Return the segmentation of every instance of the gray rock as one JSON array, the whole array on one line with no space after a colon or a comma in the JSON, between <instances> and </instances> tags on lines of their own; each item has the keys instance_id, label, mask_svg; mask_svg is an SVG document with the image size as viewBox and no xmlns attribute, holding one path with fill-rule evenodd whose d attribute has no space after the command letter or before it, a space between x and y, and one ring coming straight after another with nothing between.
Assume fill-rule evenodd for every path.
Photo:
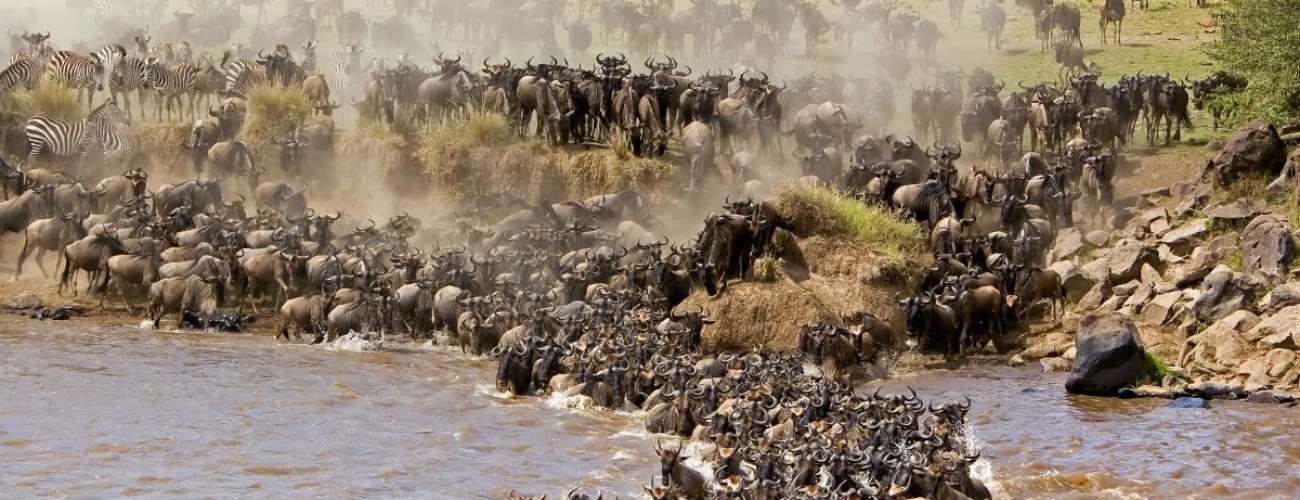
<instances>
[{"instance_id":1,"label":"gray rock","mask_svg":"<svg viewBox=\"0 0 1300 500\"><path fill-rule=\"evenodd\" d=\"M1085 248L1082 233L1076 228L1066 228L1057 233L1053 249L1053 253L1056 260L1067 259L1080 254Z\"/></svg>"},{"instance_id":2,"label":"gray rock","mask_svg":"<svg viewBox=\"0 0 1300 500\"><path fill-rule=\"evenodd\" d=\"M1181 296L1181 292L1177 286L1173 283L1165 281L1161 281L1156 283L1153 288L1154 292L1158 295L1161 295L1169 293L1179 293Z\"/></svg>"},{"instance_id":3,"label":"gray rock","mask_svg":"<svg viewBox=\"0 0 1300 500\"><path fill-rule=\"evenodd\" d=\"M1141 196L1150 198L1151 197L1167 197L1171 196L1171 189L1168 187L1160 187L1158 188L1153 188L1145 190L1141 192Z\"/></svg>"},{"instance_id":4,"label":"gray rock","mask_svg":"<svg viewBox=\"0 0 1300 500\"><path fill-rule=\"evenodd\" d=\"M1125 297L1113 296L1103 302L1097 309L1098 312L1112 312L1118 310L1125 303Z\"/></svg>"},{"instance_id":5,"label":"gray rock","mask_svg":"<svg viewBox=\"0 0 1300 500\"><path fill-rule=\"evenodd\" d=\"M1112 251L1107 257L1107 266L1112 279L1117 282L1125 282L1140 278L1143 264L1149 264L1158 270L1163 269L1164 263L1160 262L1158 252L1154 247L1134 241L1124 241L1114 247Z\"/></svg>"},{"instance_id":6,"label":"gray rock","mask_svg":"<svg viewBox=\"0 0 1300 500\"><path fill-rule=\"evenodd\" d=\"M1196 285L1206 278L1213 269L1210 267L1194 267L1190 270L1180 274L1174 284L1179 288L1185 288Z\"/></svg>"},{"instance_id":7,"label":"gray rock","mask_svg":"<svg viewBox=\"0 0 1300 500\"><path fill-rule=\"evenodd\" d=\"M1084 240L1089 244L1095 247L1105 246L1109 242L1111 235L1109 231L1095 230L1089 232L1084 236Z\"/></svg>"},{"instance_id":8,"label":"gray rock","mask_svg":"<svg viewBox=\"0 0 1300 500\"><path fill-rule=\"evenodd\" d=\"M1140 279L1145 283L1154 284L1163 281L1163 277L1162 274L1149 264L1145 263L1141 266L1140 275Z\"/></svg>"},{"instance_id":9,"label":"gray rock","mask_svg":"<svg viewBox=\"0 0 1300 500\"><path fill-rule=\"evenodd\" d=\"M1163 208L1154 208L1143 212L1136 218L1141 221L1148 227L1152 223L1160 219L1169 219L1169 212Z\"/></svg>"},{"instance_id":10,"label":"gray rock","mask_svg":"<svg viewBox=\"0 0 1300 500\"><path fill-rule=\"evenodd\" d=\"M1086 263L1080 267L1080 272L1091 281L1096 282L1106 281L1110 276L1107 258L1098 258Z\"/></svg>"},{"instance_id":11,"label":"gray rock","mask_svg":"<svg viewBox=\"0 0 1300 500\"><path fill-rule=\"evenodd\" d=\"M1257 293L1262 289L1263 283L1258 279L1242 273L1234 273L1224 266L1220 266L1210 273L1201 284L1199 288L1201 295L1191 303L1190 308L1197 318L1203 321L1213 321L1227 316L1237 310L1246 308L1255 301Z\"/></svg>"},{"instance_id":12,"label":"gray rock","mask_svg":"<svg viewBox=\"0 0 1300 500\"><path fill-rule=\"evenodd\" d=\"M1125 300L1124 307L1128 307L1135 311L1139 310L1145 304L1154 296L1152 284L1143 283L1135 289L1135 292Z\"/></svg>"},{"instance_id":13,"label":"gray rock","mask_svg":"<svg viewBox=\"0 0 1300 500\"><path fill-rule=\"evenodd\" d=\"M1181 298L1182 293L1176 291L1156 296L1143 308L1140 316L1143 321L1152 325L1162 325L1169 319L1178 303Z\"/></svg>"},{"instance_id":14,"label":"gray rock","mask_svg":"<svg viewBox=\"0 0 1300 500\"><path fill-rule=\"evenodd\" d=\"M1077 308L1082 311L1088 311L1095 310L1111 297L1111 287L1104 283L1097 283L1078 301Z\"/></svg>"},{"instance_id":15,"label":"gray rock","mask_svg":"<svg viewBox=\"0 0 1300 500\"><path fill-rule=\"evenodd\" d=\"M1062 285L1066 292L1067 301L1074 302L1078 302L1093 286L1092 282L1082 274L1078 267L1072 261L1058 261L1047 268L1057 273L1061 277Z\"/></svg>"},{"instance_id":16,"label":"gray rock","mask_svg":"<svg viewBox=\"0 0 1300 500\"><path fill-rule=\"evenodd\" d=\"M1174 217L1184 217L1192 213L1200 206L1209 200L1212 193L1212 189L1209 185L1201 183L1194 183L1189 186L1183 188L1179 190L1180 202L1173 212Z\"/></svg>"},{"instance_id":17,"label":"gray rock","mask_svg":"<svg viewBox=\"0 0 1300 500\"><path fill-rule=\"evenodd\" d=\"M1265 211L1253 202L1243 197L1231 202L1215 205L1208 207L1203 211L1205 216L1217 222L1234 223L1243 221L1254 217Z\"/></svg>"},{"instance_id":18,"label":"gray rock","mask_svg":"<svg viewBox=\"0 0 1300 500\"><path fill-rule=\"evenodd\" d=\"M1174 247L1192 247L1199 241L1200 237L1209 230L1209 219L1201 218L1182 223L1182 224L1166 233L1161 237L1160 241L1171 246L1171 249L1178 253Z\"/></svg>"},{"instance_id":19,"label":"gray rock","mask_svg":"<svg viewBox=\"0 0 1300 500\"><path fill-rule=\"evenodd\" d=\"M1135 280L1121 285L1114 286L1112 292L1114 296L1127 297L1133 295L1141 284L1140 281Z\"/></svg>"},{"instance_id":20,"label":"gray rock","mask_svg":"<svg viewBox=\"0 0 1300 500\"><path fill-rule=\"evenodd\" d=\"M1269 293L1265 295L1261 302L1261 308L1272 311L1277 311L1289 306L1300 304L1300 282L1290 282L1278 286L1272 289Z\"/></svg>"},{"instance_id":21,"label":"gray rock","mask_svg":"<svg viewBox=\"0 0 1300 500\"><path fill-rule=\"evenodd\" d=\"M1258 320L1243 336L1247 340L1259 342L1270 348L1294 349L1300 342L1300 305L1287 307L1262 320Z\"/></svg>"},{"instance_id":22,"label":"gray rock","mask_svg":"<svg viewBox=\"0 0 1300 500\"><path fill-rule=\"evenodd\" d=\"M1144 349L1135 324L1127 317L1112 313L1092 313L1082 318L1079 323L1075 346L1077 353L1065 386L1068 392L1077 394L1113 395L1120 389L1130 385L1135 381L1142 368L1144 357Z\"/></svg>"},{"instance_id":23,"label":"gray rock","mask_svg":"<svg viewBox=\"0 0 1300 500\"><path fill-rule=\"evenodd\" d=\"M1170 402L1166 407L1180 409L1209 409L1209 403L1207 400L1195 397L1179 397Z\"/></svg>"},{"instance_id":24,"label":"gray rock","mask_svg":"<svg viewBox=\"0 0 1300 500\"><path fill-rule=\"evenodd\" d=\"M1149 225L1148 230L1153 236L1160 237L1171 229L1170 222L1166 219L1161 218L1154 221Z\"/></svg>"},{"instance_id":25,"label":"gray rock","mask_svg":"<svg viewBox=\"0 0 1300 500\"><path fill-rule=\"evenodd\" d=\"M1241 236L1241 249L1243 260L1243 272L1260 274L1270 281L1279 281L1285 278L1294 254L1294 245L1291 235L1291 228L1289 222L1273 214L1266 214L1254 218L1246 227Z\"/></svg>"},{"instance_id":26,"label":"gray rock","mask_svg":"<svg viewBox=\"0 0 1300 500\"><path fill-rule=\"evenodd\" d=\"M1227 384L1220 382L1206 381L1190 384L1186 387L1186 391L1190 394L1203 398L1222 399L1244 399L1247 395L1241 386Z\"/></svg>"},{"instance_id":27,"label":"gray rock","mask_svg":"<svg viewBox=\"0 0 1300 500\"><path fill-rule=\"evenodd\" d=\"M1262 390L1251 393L1246 399L1247 402L1265 404L1280 404L1292 402L1296 399L1289 394L1271 390Z\"/></svg>"}]
</instances>

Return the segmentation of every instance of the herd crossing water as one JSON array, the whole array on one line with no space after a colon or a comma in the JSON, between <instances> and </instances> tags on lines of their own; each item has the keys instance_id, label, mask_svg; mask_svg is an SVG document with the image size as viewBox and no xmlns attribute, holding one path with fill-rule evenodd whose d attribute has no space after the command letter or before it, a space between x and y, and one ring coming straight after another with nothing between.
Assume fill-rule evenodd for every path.
<instances>
[{"instance_id":1,"label":"herd crossing water","mask_svg":"<svg viewBox=\"0 0 1300 500\"><path fill-rule=\"evenodd\" d=\"M466 357L453 348L385 345L380 351L344 339L326 349L272 343L264 337L149 331L110 322L38 323L11 317L0 326L0 450L7 459L0 466L0 496L11 498L345 497L362 498L504 498L508 490L555 495L574 486L636 499L658 467L653 436L645 432L641 416L586 408L565 398L511 398L494 389L492 360ZM1060 388L1062 376L1025 368L990 367L927 374L886 382L885 392L906 383L928 400L968 395L976 402L967 420L984 456L974 469L999 498L1181 498L1193 496L1256 498L1284 496L1300 487L1290 465L1300 457L1300 446L1288 437L1300 420L1295 411L1277 406L1222 402L1210 411L1165 409L1161 400L1121 400L1066 396Z\"/></svg>"}]
</instances>

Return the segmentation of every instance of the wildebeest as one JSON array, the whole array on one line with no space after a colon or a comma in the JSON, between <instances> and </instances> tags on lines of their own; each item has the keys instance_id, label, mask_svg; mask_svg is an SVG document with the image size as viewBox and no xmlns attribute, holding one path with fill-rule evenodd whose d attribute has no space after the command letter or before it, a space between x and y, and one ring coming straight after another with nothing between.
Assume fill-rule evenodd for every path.
<instances>
[{"instance_id":1,"label":"wildebeest","mask_svg":"<svg viewBox=\"0 0 1300 500\"><path fill-rule=\"evenodd\" d=\"M1219 127L1219 119L1231 116L1232 108L1222 97L1226 94L1238 92L1246 88L1248 82L1246 78L1219 70L1202 80L1194 80L1189 76L1185 79L1191 84L1193 101L1195 106L1198 110L1208 107L1212 118L1212 127L1217 131Z\"/></svg>"},{"instance_id":2,"label":"wildebeest","mask_svg":"<svg viewBox=\"0 0 1300 500\"><path fill-rule=\"evenodd\" d=\"M987 34L987 50L991 52L994 48L1001 50L1001 34L1006 22L1006 12L1000 4L992 1L986 1L978 7L976 13L980 15L981 23L981 29Z\"/></svg>"},{"instance_id":3,"label":"wildebeest","mask_svg":"<svg viewBox=\"0 0 1300 500\"><path fill-rule=\"evenodd\" d=\"M74 213L67 213L54 218L41 219L31 222L25 230L25 241L15 266L14 280L21 278L23 265L34 246L36 250L36 262L43 275L50 276L43 265L43 259L47 251L53 251L61 253L64 247L87 236L87 231L81 223L84 217Z\"/></svg>"},{"instance_id":4,"label":"wildebeest","mask_svg":"<svg viewBox=\"0 0 1300 500\"><path fill-rule=\"evenodd\" d=\"M170 278L154 282L149 288L149 319L157 329L164 314L171 313L177 314L177 323L180 324L183 314L187 312L209 315L215 312L216 308L224 304L226 291L224 282L218 278L209 279L195 275L184 278Z\"/></svg>"}]
</instances>

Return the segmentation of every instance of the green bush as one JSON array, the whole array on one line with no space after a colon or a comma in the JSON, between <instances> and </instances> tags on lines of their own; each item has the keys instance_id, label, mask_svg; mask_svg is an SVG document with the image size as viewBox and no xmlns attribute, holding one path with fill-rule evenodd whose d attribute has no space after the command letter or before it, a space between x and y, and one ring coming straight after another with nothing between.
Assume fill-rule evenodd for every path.
<instances>
[{"instance_id":1,"label":"green bush","mask_svg":"<svg viewBox=\"0 0 1300 500\"><path fill-rule=\"evenodd\" d=\"M1295 54L1300 53L1300 36L1296 35L1294 13L1300 11L1300 0L1250 0L1241 2L1226 2L1217 14L1219 39L1208 47L1208 53L1228 71L1248 78L1249 84L1245 92L1234 99L1249 106L1240 112L1267 117L1275 121L1282 121L1300 114L1300 66L1294 64Z\"/></svg>"}]
</instances>

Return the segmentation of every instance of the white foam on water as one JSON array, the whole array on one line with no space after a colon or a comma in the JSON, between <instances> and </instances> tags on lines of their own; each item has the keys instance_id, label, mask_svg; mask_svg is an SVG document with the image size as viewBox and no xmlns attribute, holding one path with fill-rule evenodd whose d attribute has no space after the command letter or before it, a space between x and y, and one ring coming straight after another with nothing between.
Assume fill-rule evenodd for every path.
<instances>
[{"instance_id":1,"label":"white foam on water","mask_svg":"<svg viewBox=\"0 0 1300 500\"><path fill-rule=\"evenodd\" d=\"M517 396L507 390L500 390L493 384L480 383L474 385L475 391L479 394L490 397L494 399L505 400L515 399Z\"/></svg>"},{"instance_id":2,"label":"white foam on water","mask_svg":"<svg viewBox=\"0 0 1300 500\"><path fill-rule=\"evenodd\" d=\"M993 465L989 458L982 456L970 466L971 476L982 482L989 491L992 498L1000 500L1011 498L1001 483L997 481ZM962 433L965 438L965 453L972 454L984 448L984 443L977 438L973 425L966 423L962 427Z\"/></svg>"},{"instance_id":3,"label":"white foam on water","mask_svg":"<svg viewBox=\"0 0 1300 500\"><path fill-rule=\"evenodd\" d=\"M139 327L140 329L153 330L156 324L151 320L145 319L140 322Z\"/></svg>"},{"instance_id":4,"label":"white foam on water","mask_svg":"<svg viewBox=\"0 0 1300 500\"><path fill-rule=\"evenodd\" d=\"M551 393L543 399L544 404L547 408L559 410L570 409L574 409L583 410L593 408L594 404L593 400L589 397L581 395L567 396L563 392L556 391Z\"/></svg>"},{"instance_id":5,"label":"white foam on water","mask_svg":"<svg viewBox=\"0 0 1300 500\"><path fill-rule=\"evenodd\" d=\"M324 347L329 350L335 351L371 352L383 350L383 341L378 339L368 339L365 335L351 330L348 334L343 335L328 343Z\"/></svg>"}]
</instances>

